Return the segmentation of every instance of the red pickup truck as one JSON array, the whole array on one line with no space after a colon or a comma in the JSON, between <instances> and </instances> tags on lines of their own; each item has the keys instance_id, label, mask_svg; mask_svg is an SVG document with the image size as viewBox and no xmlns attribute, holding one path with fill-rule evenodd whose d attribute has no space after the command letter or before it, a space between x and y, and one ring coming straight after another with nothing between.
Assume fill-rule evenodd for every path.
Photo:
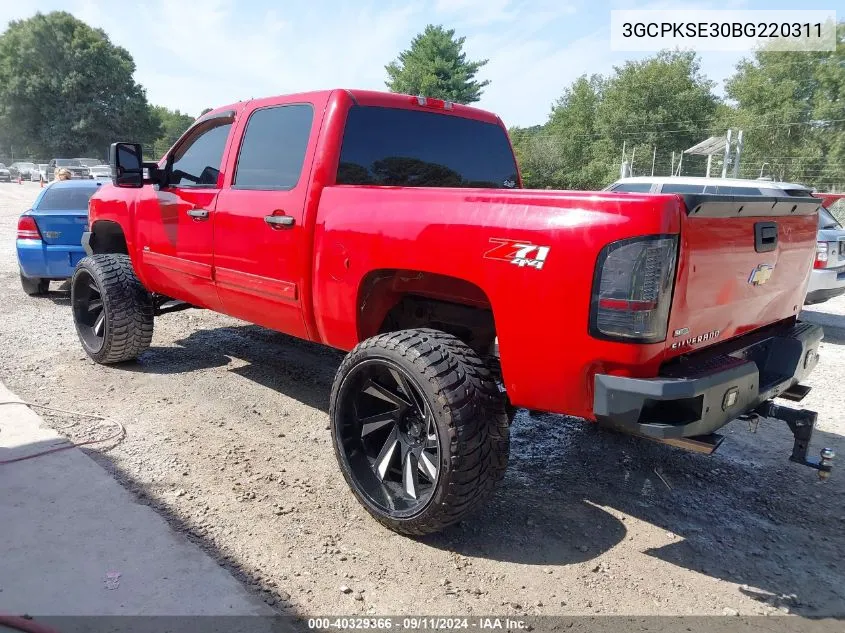
<instances>
[{"instance_id":1,"label":"red pickup truck","mask_svg":"<svg viewBox=\"0 0 845 633\"><path fill-rule=\"evenodd\" d=\"M90 200L89 227L82 240L88 256L79 263L72 281L72 311L82 346L97 363L117 363L135 358L150 345L155 315L188 307L205 308L349 352L336 375L330 398L331 433L338 463L354 494L371 514L391 529L410 534L430 533L462 518L486 497L507 468L510 420L514 407L575 415L655 440L711 453L719 441L714 431L739 416L765 415L787 421L796 437L792 458L828 474L832 453L806 458L816 413L772 404L774 396L800 400L808 389L798 383L816 366L821 329L797 320L815 254L818 199L524 190L506 130L498 116L436 99L354 90L334 90L245 101L202 115L158 163L144 163L140 145L116 142L111 149L112 186L105 186Z\"/></svg>"}]
</instances>

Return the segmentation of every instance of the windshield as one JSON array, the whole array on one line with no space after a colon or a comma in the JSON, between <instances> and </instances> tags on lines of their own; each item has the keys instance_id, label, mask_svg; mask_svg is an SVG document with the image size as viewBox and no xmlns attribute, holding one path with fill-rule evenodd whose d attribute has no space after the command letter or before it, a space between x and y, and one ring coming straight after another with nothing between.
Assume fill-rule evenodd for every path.
<instances>
[{"instance_id":1,"label":"windshield","mask_svg":"<svg viewBox=\"0 0 845 633\"><path fill-rule=\"evenodd\" d=\"M22 169L31 169L35 167L36 166L32 163L19 163L18 166Z\"/></svg>"},{"instance_id":2,"label":"windshield","mask_svg":"<svg viewBox=\"0 0 845 633\"><path fill-rule=\"evenodd\" d=\"M56 159L56 167L82 167L81 163L75 159Z\"/></svg>"},{"instance_id":3,"label":"windshield","mask_svg":"<svg viewBox=\"0 0 845 633\"><path fill-rule=\"evenodd\" d=\"M100 160L92 158L79 158L77 159L73 159L83 166L97 166L101 164Z\"/></svg>"},{"instance_id":4,"label":"windshield","mask_svg":"<svg viewBox=\"0 0 845 633\"><path fill-rule=\"evenodd\" d=\"M90 186L58 187L53 186L45 190L42 198L34 208L36 210L70 210L87 211L89 198L97 191L97 187Z\"/></svg>"},{"instance_id":5,"label":"windshield","mask_svg":"<svg viewBox=\"0 0 845 633\"><path fill-rule=\"evenodd\" d=\"M0 164L0 169L6 169L6 168L5 164L1 163Z\"/></svg>"},{"instance_id":6,"label":"windshield","mask_svg":"<svg viewBox=\"0 0 845 633\"><path fill-rule=\"evenodd\" d=\"M517 167L504 129L495 124L461 117L429 112L394 108L353 106L348 114L337 175L337 184L419 187L457 187L518 188Z\"/></svg>"},{"instance_id":7,"label":"windshield","mask_svg":"<svg viewBox=\"0 0 845 633\"><path fill-rule=\"evenodd\" d=\"M843 228L830 212L823 208L819 208L819 230L830 229L836 229Z\"/></svg>"}]
</instances>

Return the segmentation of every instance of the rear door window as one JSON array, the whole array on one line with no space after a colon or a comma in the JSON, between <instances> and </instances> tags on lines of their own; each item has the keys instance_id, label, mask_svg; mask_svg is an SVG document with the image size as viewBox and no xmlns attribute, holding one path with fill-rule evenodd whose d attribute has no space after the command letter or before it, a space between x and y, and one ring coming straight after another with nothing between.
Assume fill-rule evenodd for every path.
<instances>
[{"instance_id":1,"label":"rear door window","mask_svg":"<svg viewBox=\"0 0 845 633\"><path fill-rule=\"evenodd\" d=\"M268 190L279 189L286 190L294 188L299 180L311 131L313 108L310 104L293 104L256 110L249 118L238 160L233 188Z\"/></svg>"},{"instance_id":2,"label":"rear door window","mask_svg":"<svg viewBox=\"0 0 845 633\"><path fill-rule=\"evenodd\" d=\"M517 167L505 130L497 124L445 114L407 109L353 105L348 114L337 175L337 184L418 187L459 187L514 188L518 186Z\"/></svg>"}]
</instances>

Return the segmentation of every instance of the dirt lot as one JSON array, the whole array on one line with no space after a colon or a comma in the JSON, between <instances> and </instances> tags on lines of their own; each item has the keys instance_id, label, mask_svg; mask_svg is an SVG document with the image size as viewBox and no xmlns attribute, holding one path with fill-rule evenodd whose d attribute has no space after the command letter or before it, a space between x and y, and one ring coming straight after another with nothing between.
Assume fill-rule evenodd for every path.
<instances>
[{"instance_id":1,"label":"dirt lot","mask_svg":"<svg viewBox=\"0 0 845 633\"><path fill-rule=\"evenodd\" d=\"M783 423L763 422L755 435L743 421L726 427L727 440L715 455L706 457L597 429L578 420L550 414L533 418L522 412L514 425L512 455L507 477L490 505L470 520L439 535L418 540L398 536L377 525L354 500L340 475L331 449L326 410L332 377L340 354L213 313L192 310L158 318L152 348L135 364L107 368L88 361L74 333L66 285L54 283L48 297L30 298L21 292L14 249L15 220L37 194L37 185L0 185L0 377L12 390L31 401L111 416L125 425L129 434L120 445L89 451L116 478L217 557L234 574L283 612L318 614L780 614L845 614L845 472L840 469L827 484L819 483L815 471L787 462L792 437ZM805 314L827 326L821 362L809 383L814 389L804 404L821 412L812 453L827 444L845 460L843 409L845 374L845 300L833 300ZM84 419L47 416L48 421L75 439L95 433Z\"/></svg>"}]
</instances>

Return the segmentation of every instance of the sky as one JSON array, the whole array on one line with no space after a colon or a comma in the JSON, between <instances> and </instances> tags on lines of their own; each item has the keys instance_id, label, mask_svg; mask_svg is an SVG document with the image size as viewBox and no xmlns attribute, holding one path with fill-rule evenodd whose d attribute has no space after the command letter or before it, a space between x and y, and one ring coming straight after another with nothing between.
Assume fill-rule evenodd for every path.
<instances>
[{"instance_id":1,"label":"sky","mask_svg":"<svg viewBox=\"0 0 845 633\"><path fill-rule=\"evenodd\" d=\"M469 59L489 59L476 78L491 80L477 106L499 113L506 125L528 126L546 122L553 102L572 81L584 73L608 73L627 59L639 59L651 53L623 53L610 51L610 9L711 8L752 9L831 9L840 1L732 0L725 2L652 0L648 2L625 0L605 3L582 0L383 0L141 0L134 2L83 0L0 0L0 30L11 20L60 9L106 31L112 41L128 49L137 64L135 79L146 88L148 101L197 116L201 110L250 98L329 88L385 89L385 65L394 59L428 23L441 24L466 37L465 50ZM717 83L716 94L722 94L724 81L732 72L742 53L702 53L702 71Z\"/></svg>"}]
</instances>

